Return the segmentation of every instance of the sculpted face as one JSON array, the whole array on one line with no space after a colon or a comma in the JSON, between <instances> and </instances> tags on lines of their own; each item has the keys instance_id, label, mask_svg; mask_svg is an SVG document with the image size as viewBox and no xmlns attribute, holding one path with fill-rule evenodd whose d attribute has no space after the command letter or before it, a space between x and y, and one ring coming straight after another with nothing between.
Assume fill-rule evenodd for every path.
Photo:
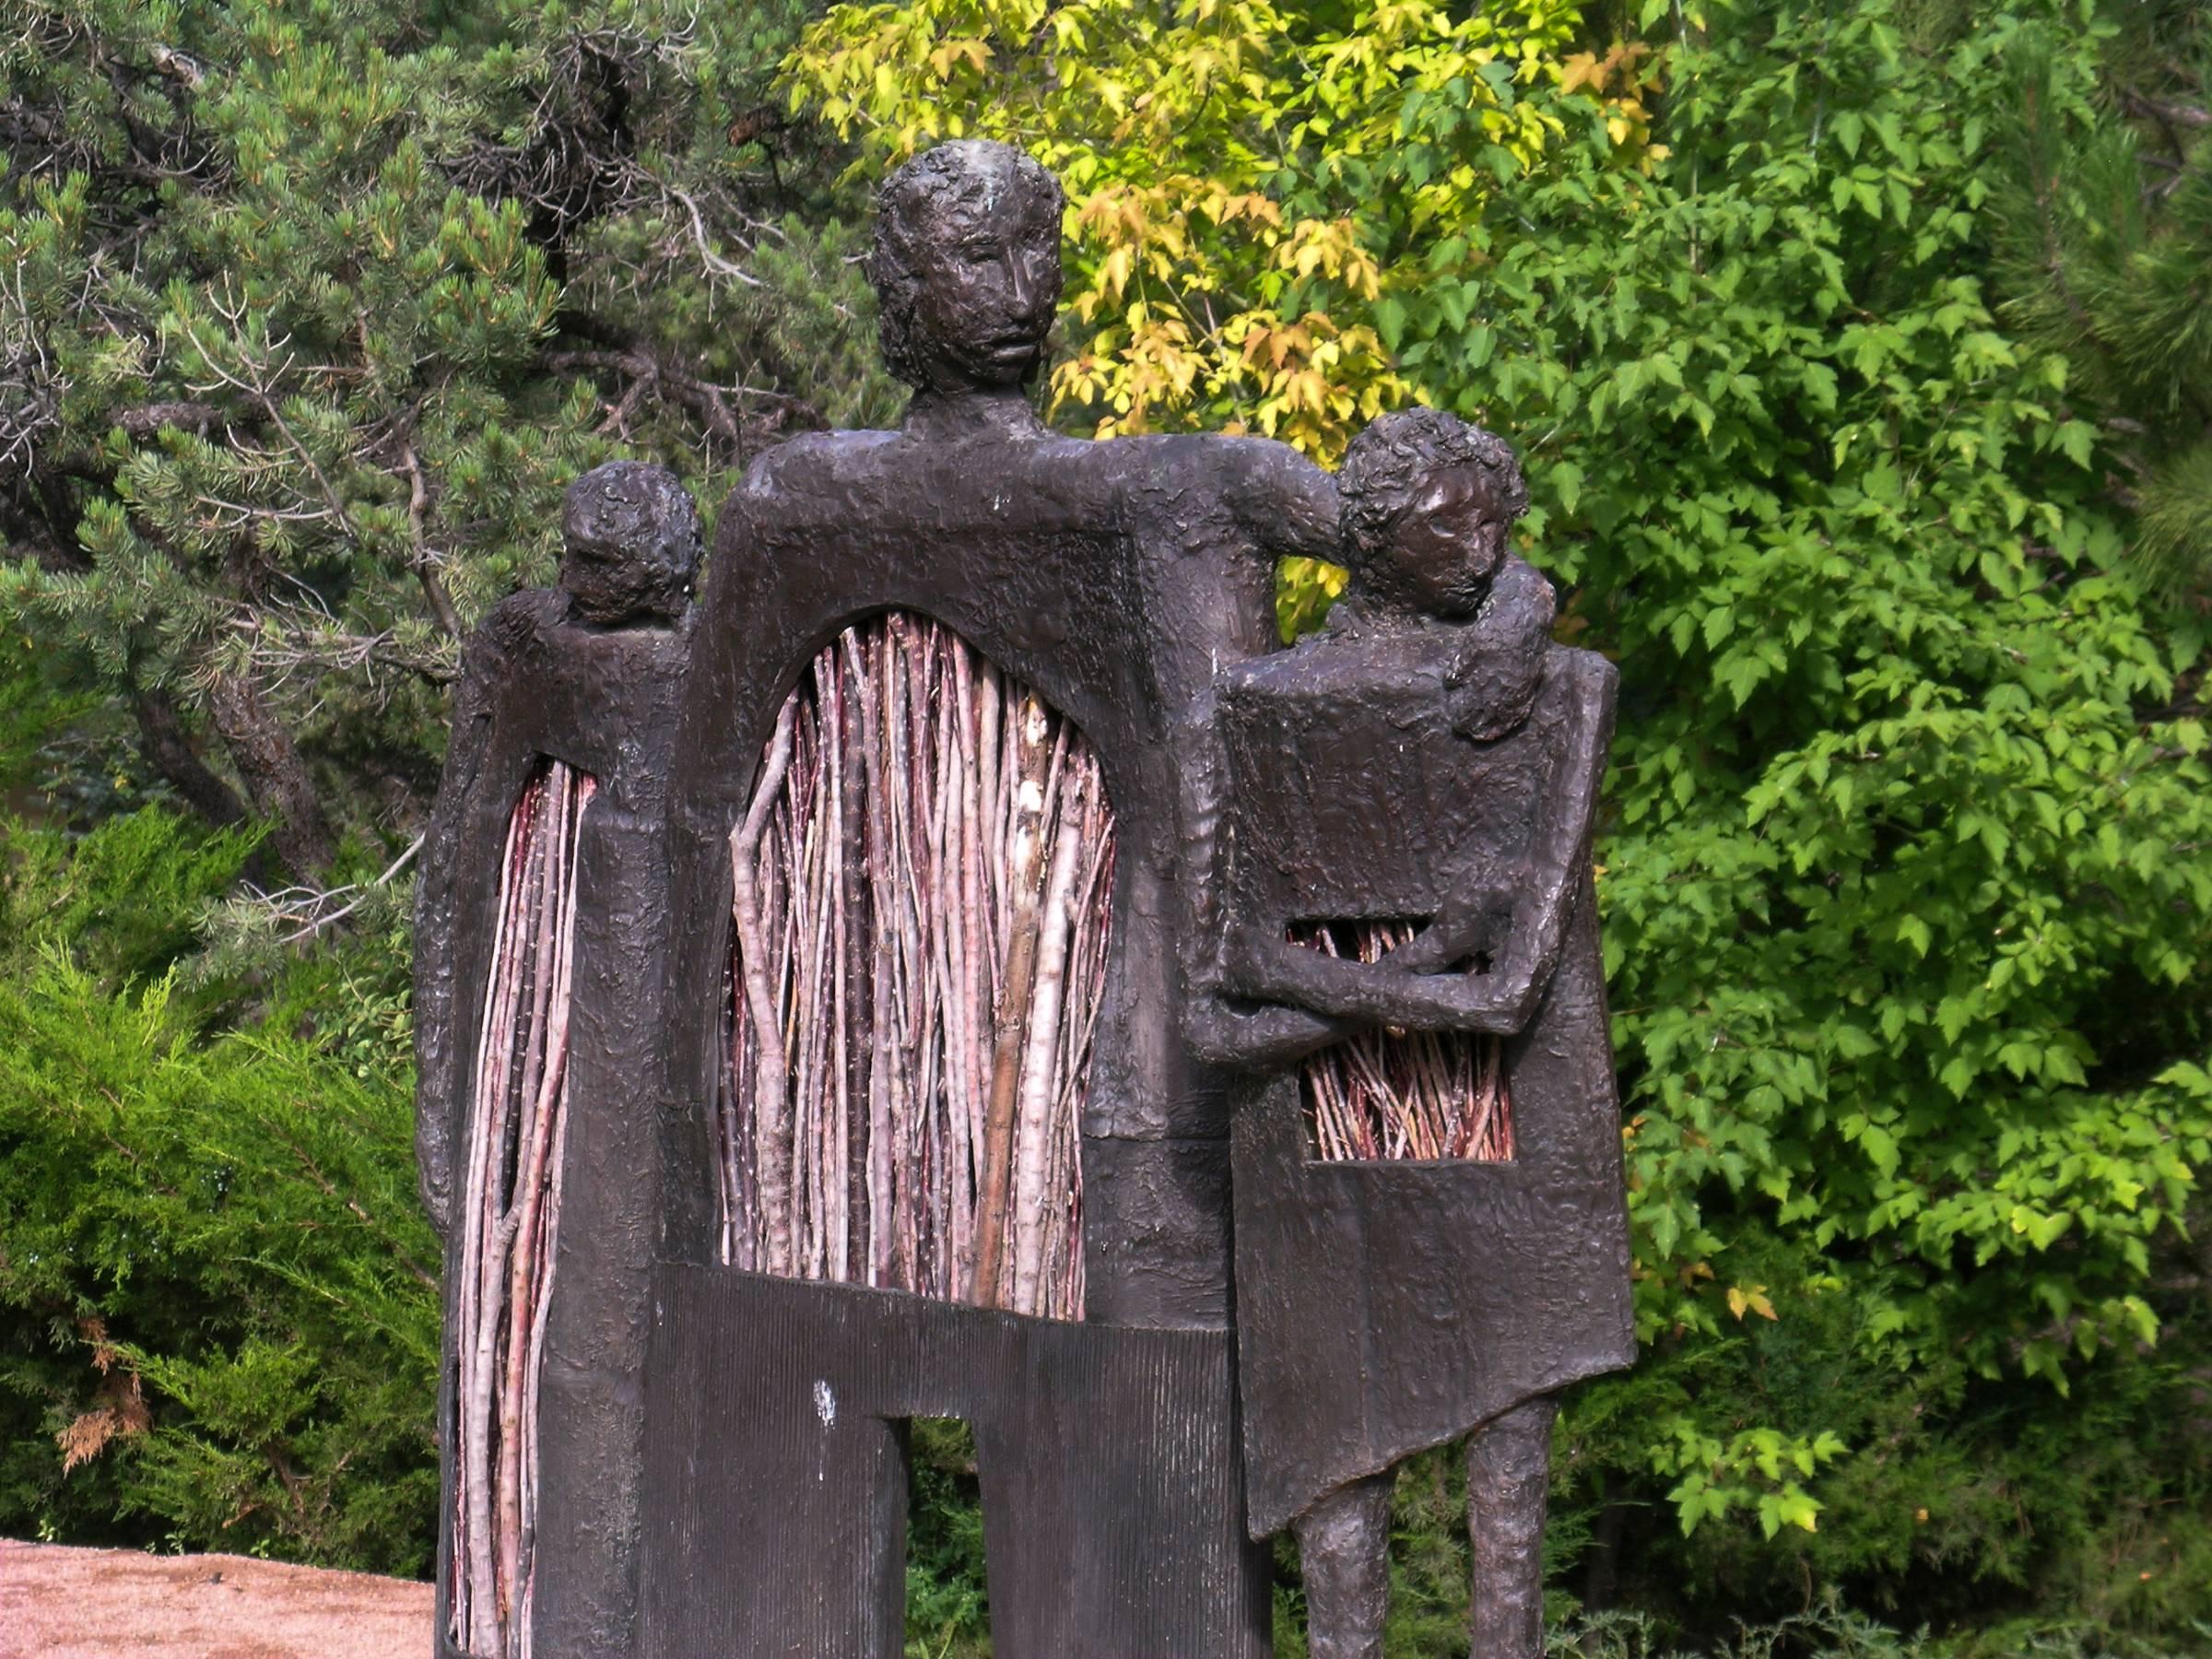
<instances>
[{"instance_id":1,"label":"sculpted face","mask_svg":"<svg viewBox=\"0 0 2212 1659\"><path fill-rule=\"evenodd\" d=\"M1041 360L1060 286L1058 211L1035 192L1020 192L1015 204L972 190L937 201L928 223L914 312L913 335L929 358L933 385L947 391L976 386L1019 384Z\"/></svg>"},{"instance_id":2,"label":"sculpted face","mask_svg":"<svg viewBox=\"0 0 2212 1659\"><path fill-rule=\"evenodd\" d=\"M1502 560L1513 516L1488 469L1470 462L1432 473L1397 518L1377 562L1387 568L1387 580L1381 582L1425 614L1451 619L1470 616L1479 607Z\"/></svg>"},{"instance_id":3,"label":"sculpted face","mask_svg":"<svg viewBox=\"0 0 2212 1659\"><path fill-rule=\"evenodd\" d=\"M1040 366L1061 290L1060 243L1063 194L1050 174L1020 152L998 144L966 142L940 146L900 170L884 185L870 273L877 288L885 353L892 371L912 386L942 394L1017 388Z\"/></svg>"},{"instance_id":4,"label":"sculpted face","mask_svg":"<svg viewBox=\"0 0 2212 1659\"><path fill-rule=\"evenodd\" d=\"M1510 447L1495 435L1432 408L1414 407L1383 415L1351 441L1338 477L1342 538L1357 583L1375 598L1410 612L1451 620L1467 619L1480 607L1507 554L1510 530L1528 505L1525 480Z\"/></svg>"}]
</instances>

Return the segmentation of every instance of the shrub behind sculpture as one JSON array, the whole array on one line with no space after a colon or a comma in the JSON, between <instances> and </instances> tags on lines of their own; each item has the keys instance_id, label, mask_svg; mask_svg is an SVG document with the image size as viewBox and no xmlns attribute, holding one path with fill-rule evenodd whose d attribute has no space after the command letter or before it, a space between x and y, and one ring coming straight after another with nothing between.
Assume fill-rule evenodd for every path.
<instances>
[{"instance_id":1,"label":"shrub behind sculpture","mask_svg":"<svg viewBox=\"0 0 2212 1659\"><path fill-rule=\"evenodd\" d=\"M251 838L202 832L158 808L112 821L79 841L13 824L0 903L0 1535L236 1551L405 1574L428 1566L435 1482L436 1249L415 1200L406 1077L393 1067L392 1030L406 1018L382 946L308 959L250 1002L238 983L188 983L174 971L203 903L232 880Z\"/></svg>"}]
</instances>

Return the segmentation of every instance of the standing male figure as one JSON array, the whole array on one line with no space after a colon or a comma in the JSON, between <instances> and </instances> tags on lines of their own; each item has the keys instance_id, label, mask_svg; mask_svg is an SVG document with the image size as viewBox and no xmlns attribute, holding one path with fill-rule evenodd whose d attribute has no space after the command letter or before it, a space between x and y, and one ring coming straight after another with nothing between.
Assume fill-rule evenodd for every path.
<instances>
[{"instance_id":1,"label":"standing male figure","mask_svg":"<svg viewBox=\"0 0 2212 1659\"><path fill-rule=\"evenodd\" d=\"M1229 1319L1226 1071L1196 1060L1185 1041L1178 947L1182 846L1179 724L1221 667L1276 648L1275 568L1285 555L1327 556L1335 547L1335 500L1328 476L1281 443L1196 435L1076 441L1046 429L1030 399L1060 288L1061 190L1050 172L1008 146L964 140L926 151L885 182L869 273L877 288L886 360L916 390L899 430L809 434L767 453L724 507L694 683L678 801L742 803L782 699L826 630L877 609L907 608L941 620L1076 722L1101 756L1120 839L1109 982L1083 1122L1087 1319L1151 1327L1225 1329Z\"/></svg>"},{"instance_id":2,"label":"standing male figure","mask_svg":"<svg viewBox=\"0 0 2212 1659\"><path fill-rule=\"evenodd\" d=\"M730 969L731 830L747 817L782 708L802 672L842 629L888 610L934 618L1076 725L1097 755L1115 830L1109 954L1079 1108L1083 1323L1025 1320L830 1284L806 1300L776 1287L776 1309L830 1310L872 1344L865 1374L807 1333L790 1338L827 1405L799 1402L787 1427L719 1440L709 1457L684 1444L685 1479L724 1486L775 1479L753 1465L796 1445L852 1458L850 1488L809 1476L793 1511L758 1518L774 1535L719 1538L730 1626L795 1637L818 1656L891 1651L901 1579L889 1535L901 1417L959 1414L974 1424L982 1486L994 1641L1006 1653L1263 1655L1268 1648L1267 1556L1244 1535L1239 1492L1230 1334L1228 1070L1198 1059L1185 1032L1183 721L1222 667L1275 647L1274 572L1281 556L1332 551L1336 511L1328 476L1281 444L1249 439L1169 435L1090 442L1050 432L1030 399L1060 288L1061 190L1043 168L1005 146L964 141L925 152L885 182L872 258L887 360L916 391L898 431L809 434L764 455L724 507L676 751L676 1094L714 1099ZM764 1378L747 1403L784 1398L778 1356L755 1351L737 1321L720 1371ZM966 1350L901 1347L914 1330L965 1332ZM667 1606L685 1614L681 1536L669 1553ZM807 1557L787 1594L772 1563ZM878 1531L845 1524L839 1507L878 1515ZM677 1241L678 1254L711 1259L704 1236ZM723 1626L694 1622L664 1629L704 1640ZM991 1372L1006 1351L1036 1360Z\"/></svg>"}]
</instances>

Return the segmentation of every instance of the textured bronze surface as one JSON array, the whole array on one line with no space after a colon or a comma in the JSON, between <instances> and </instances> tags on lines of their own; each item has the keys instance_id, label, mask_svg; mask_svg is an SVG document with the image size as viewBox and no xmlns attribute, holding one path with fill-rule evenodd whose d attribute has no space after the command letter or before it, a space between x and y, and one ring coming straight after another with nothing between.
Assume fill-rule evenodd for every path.
<instances>
[{"instance_id":1,"label":"textured bronze surface","mask_svg":"<svg viewBox=\"0 0 2212 1659\"><path fill-rule=\"evenodd\" d=\"M459 1230L452 1225L492 939L500 854L514 800L544 756L562 759L599 785L580 839L562 1207L538 1398L535 1651L578 1659L629 1653L633 1633L648 1271L670 1217L669 1194L689 1194L689 1183L666 1182L665 1132L678 1121L654 1092L662 1071L662 953L668 932L664 797L688 622L649 620L614 629L578 619L563 588L519 593L497 606L465 648L444 776L424 850L417 895L418 1147L424 1201L448 1242L447 1328L452 1332ZM441 1630L450 1586L453 1362L449 1351L441 1382L441 1437L447 1461L440 1557L441 1652L455 1652ZM644 525L643 544L659 547L697 528L687 498L653 492L677 523Z\"/></svg>"},{"instance_id":2,"label":"textured bronze surface","mask_svg":"<svg viewBox=\"0 0 2212 1659\"><path fill-rule=\"evenodd\" d=\"M1265 1559L1240 1526L1232 1424L1218 1407L1230 1384L1230 1344L1227 1332L1117 1330L1001 1313L891 1292L781 1279L728 1269L667 1266L655 1277L645 1547L643 1653L663 1659L714 1654L895 1659L905 1651L902 1547L907 1512L905 1421L917 1417L960 1417L973 1427L982 1487L994 1653L1006 1659L1135 1659L1148 1655L1260 1659L1269 1652Z\"/></svg>"},{"instance_id":3,"label":"textured bronze surface","mask_svg":"<svg viewBox=\"0 0 2212 1659\"><path fill-rule=\"evenodd\" d=\"M766 455L722 509L671 783L677 936L670 1003L674 1093L703 1105L717 1088L732 889L727 839L750 802L759 761L786 695L818 651L853 621L890 609L934 618L1077 724L1096 752L1117 823L1111 949L1081 1129L1085 1318L1095 1325L1208 1333L1223 1363L1182 1383L1178 1410L1209 1426L1182 1444L1178 1477L1226 1505L1177 1523L1201 1532L1237 1513L1234 1382L1227 1360L1230 1315L1228 1073L1194 1056L1183 1031L1180 712L1200 701L1218 668L1274 647L1274 567L1284 554L1325 552L1334 535L1335 503L1327 476L1284 446L1257 441L1176 437L1087 443L1047 431L1021 391L1056 291L1058 218L1032 207L1055 197L990 147L952 147L925 169L926 191L893 179L875 271L909 329L898 358L922 382L901 430L805 436ZM1147 1645L1079 1651L1240 1654L1265 1622L1265 1556L1242 1550L1211 1558L1204 1603L1162 1600ZM1051 1504L1032 1494L1019 1529L991 1532L995 1630L1063 1594L1066 1565L1021 1566ZM836 1595L839 1568L808 1565L856 1517L871 1517L864 1554L895 1574L899 1532L856 1488L849 1509L791 1527L785 1561ZM1062 1399L1070 1372L1003 1372L1009 1435L1088 1416ZM1084 1503L1134 1503L1159 1476L1137 1459L1119 1465L1126 1496L1086 1475ZM688 1214L712 1193L703 1156ZM711 1259L704 1235L678 1247L688 1260ZM1068 1651L1006 1637L1011 1653ZM1142 1524L1181 1536L1162 1513ZM1048 1436L1027 1455L1053 1457ZM944 256L957 229L962 259Z\"/></svg>"},{"instance_id":4,"label":"textured bronze surface","mask_svg":"<svg viewBox=\"0 0 2212 1659\"><path fill-rule=\"evenodd\" d=\"M1345 468L1344 538L1352 587L1324 632L1287 652L1224 669L1213 702L1223 771L1211 861L1193 877L1224 888L1205 1042L1259 1074L1239 1088L1232 1179L1247 1503L1256 1535L1308 1516L1309 1605L1333 1646L1370 1652L1382 1625L1358 1559L1383 1547L1348 1496L1409 1454L1473 1433L1469 1498L1476 1547L1475 1651L1516 1656L1538 1652L1547 1434L1559 1388L1631 1361L1634 1348L1625 1201L1590 842L1612 721L1615 671L1597 654L1551 644L1549 584L1506 551L1505 534L1526 500L1511 452L1490 435L1426 409L1384 418L1355 441ZM1494 1033L1512 1108L1511 1154L1494 1159L1312 1159L1295 1077L1270 1070L1344 1032L1374 1027L1407 1033ZM1404 942L1371 961L1328 955L1296 942L1314 924L1386 926Z\"/></svg>"},{"instance_id":5,"label":"textured bronze surface","mask_svg":"<svg viewBox=\"0 0 2212 1659\"><path fill-rule=\"evenodd\" d=\"M1000 1654L1257 1658L1267 1647L1267 1533L1300 1522L1320 1653L1370 1653L1384 1600L1382 1498L1394 1460L1470 1432L1478 1651L1528 1656L1540 1638L1544 1464L1555 1391L1632 1358L1626 1220L1589 843L1614 707L1610 665L1551 642L1552 590L1506 547L1526 493L1501 441L1429 410L1388 416L1359 439L1337 482L1283 444L1230 437L1060 438L1030 402L1059 289L1060 188L1040 166L1002 147L963 142L928 152L886 182L872 260L888 360L916 390L900 430L806 435L766 453L722 507L707 593L687 612L688 504L663 474L602 468L571 501L568 590L517 595L471 641L419 897L418 1016L424 1198L445 1226L486 964L499 838L521 784L543 755L588 771L601 788L582 835L565 1207L544 1374L535 1645L547 1654L885 1656L901 1651L906 1419L954 1414L974 1423L983 1477L994 1648ZM716 1131L729 1082L734 830L745 822L786 698L845 629L889 612L931 618L1043 699L1088 739L1115 818L1110 943L1080 1127L1081 1324L719 1267ZM1332 1042L1382 1030L1496 1042L1512 1119L1472 1157L1319 1161L1310 1157L1295 1066ZM1321 639L1283 652L1275 631L1275 571L1287 555L1347 560L1354 586ZM1334 959L1291 935L1390 923L1412 935L1375 961Z\"/></svg>"},{"instance_id":6,"label":"textured bronze surface","mask_svg":"<svg viewBox=\"0 0 2212 1659\"><path fill-rule=\"evenodd\" d=\"M1382 1659L1389 1580L1387 1549L1394 1480L1386 1473L1346 1483L1314 1502L1295 1523L1308 1603L1307 1659Z\"/></svg>"},{"instance_id":7,"label":"textured bronze surface","mask_svg":"<svg viewBox=\"0 0 2212 1659\"><path fill-rule=\"evenodd\" d=\"M1466 1458L1472 1576L1471 1651L1488 1659L1542 1659L1545 1650L1542 1559L1548 1490L1551 1433L1557 1412L1557 1400L1547 1396L1530 1400L1492 1419L1469 1439Z\"/></svg>"},{"instance_id":8,"label":"textured bronze surface","mask_svg":"<svg viewBox=\"0 0 2212 1659\"><path fill-rule=\"evenodd\" d=\"M803 436L765 455L722 509L672 780L679 945L673 1000L676 1088L700 1100L713 1088L731 889L726 840L748 805L759 759L785 696L818 653L850 622L889 609L935 618L1074 722L1098 752L1119 829L1111 959L1083 1128L1086 1317L1111 1324L1222 1328L1230 1320L1226 1073L1194 1057L1182 1032L1181 844L1182 716L1206 696L1217 670L1275 648L1274 567L1286 554L1326 555L1335 546L1336 504L1328 476L1284 445L1254 440L1171 436L1089 443L1046 430L1024 394L1058 284L1057 188L1040 169L996 146L966 144L933 151L888 182L874 274L903 335L892 359L921 383L901 429Z\"/></svg>"}]
</instances>

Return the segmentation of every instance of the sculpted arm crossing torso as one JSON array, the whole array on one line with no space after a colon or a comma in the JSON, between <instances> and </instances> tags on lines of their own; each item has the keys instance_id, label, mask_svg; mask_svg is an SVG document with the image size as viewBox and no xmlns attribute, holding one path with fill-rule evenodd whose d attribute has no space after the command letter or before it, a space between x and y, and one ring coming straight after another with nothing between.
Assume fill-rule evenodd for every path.
<instances>
[{"instance_id":1,"label":"sculpted arm crossing torso","mask_svg":"<svg viewBox=\"0 0 2212 1659\"><path fill-rule=\"evenodd\" d=\"M1331 475L1286 446L1255 439L1197 439L1184 466L1191 475L1216 480L1211 492L1155 490L1147 499L1159 521L1146 542L1147 609L1157 625L1171 745L1176 751L1181 815L1179 949L1185 1040L1202 1062L1249 1065L1285 1063L1344 1034L1343 1023L1283 1006L1231 1013L1220 997L1221 819L1227 767L1215 712L1217 678L1223 669L1282 649L1276 604L1277 565L1284 559L1300 557L1333 561L1338 558L1337 498Z\"/></svg>"}]
</instances>

